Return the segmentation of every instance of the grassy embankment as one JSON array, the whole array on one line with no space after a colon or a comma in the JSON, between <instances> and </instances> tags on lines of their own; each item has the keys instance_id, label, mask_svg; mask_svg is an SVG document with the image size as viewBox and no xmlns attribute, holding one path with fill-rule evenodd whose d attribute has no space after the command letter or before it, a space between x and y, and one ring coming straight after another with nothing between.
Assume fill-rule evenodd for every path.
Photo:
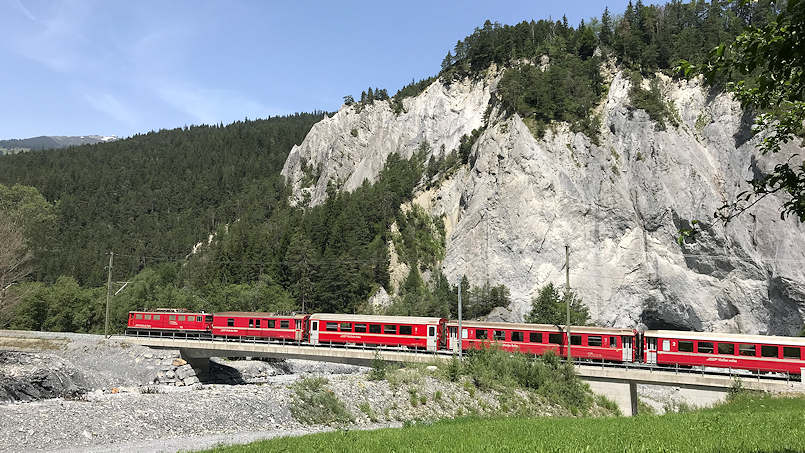
<instances>
[{"instance_id":1,"label":"grassy embankment","mask_svg":"<svg viewBox=\"0 0 805 453\"><path fill-rule=\"evenodd\" d=\"M457 452L528 451L575 452L675 452L679 451L718 452L805 452L805 398L774 398L766 396L740 395L729 402L712 408L660 416L589 418L472 418L440 421L429 425L415 425L397 429L385 429L374 431L344 431L310 435L296 438L281 438L240 446L218 448L210 451L225 453L300 451Z\"/></svg>"}]
</instances>

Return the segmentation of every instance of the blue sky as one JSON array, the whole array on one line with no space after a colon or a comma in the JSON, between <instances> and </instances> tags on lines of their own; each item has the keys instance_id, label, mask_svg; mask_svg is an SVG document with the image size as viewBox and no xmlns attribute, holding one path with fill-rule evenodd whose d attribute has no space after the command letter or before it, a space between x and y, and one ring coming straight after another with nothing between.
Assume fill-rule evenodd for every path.
<instances>
[{"instance_id":1,"label":"blue sky","mask_svg":"<svg viewBox=\"0 0 805 453\"><path fill-rule=\"evenodd\" d=\"M622 13L628 0L552 1L411 1L401 2L355 1L248 1L0 0L0 63L0 139L48 135L80 135L93 134L127 136L140 132L194 124L223 122L303 111L338 109L345 94L357 95L368 86L387 88L391 95L404 84L438 73L441 60L451 47L487 19L504 23L566 15L573 25L583 18L598 17L606 5L616 14Z\"/></svg>"}]
</instances>

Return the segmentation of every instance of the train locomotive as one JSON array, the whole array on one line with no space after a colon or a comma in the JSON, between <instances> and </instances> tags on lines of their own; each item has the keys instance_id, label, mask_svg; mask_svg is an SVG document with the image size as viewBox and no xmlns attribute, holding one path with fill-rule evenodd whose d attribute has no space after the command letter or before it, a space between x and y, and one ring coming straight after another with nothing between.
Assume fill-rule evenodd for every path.
<instances>
[{"instance_id":1,"label":"train locomotive","mask_svg":"<svg viewBox=\"0 0 805 453\"><path fill-rule=\"evenodd\" d=\"M550 351L561 357L571 356L578 360L679 368L710 367L761 373L782 373L801 375L805 369L805 338L661 330L636 331L632 329L571 326L569 339L565 326L555 325L466 321L462 323L460 338L458 321L435 317L360 315L326 313L286 315L256 312L189 313L179 309L158 309L154 311L129 312L126 335L238 341L288 342L303 345L323 345L353 347L396 347L408 350L447 354L489 347L494 345L508 351L539 355Z\"/></svg>"}]
</instances>

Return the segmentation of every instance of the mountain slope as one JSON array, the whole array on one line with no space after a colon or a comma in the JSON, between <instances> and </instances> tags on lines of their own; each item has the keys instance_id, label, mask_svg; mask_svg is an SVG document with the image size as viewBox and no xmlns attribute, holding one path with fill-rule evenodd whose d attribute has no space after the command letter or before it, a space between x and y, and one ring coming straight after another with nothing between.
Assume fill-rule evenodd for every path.
<instances>
[{"instance_id":1,"label":"mountain slope","mask_svg":"<svg viewBox=\"0 0 805 453\"><path fill-rule=\"evenodd\" d=\"M18 139L0 140L0 154L24 151L50 149L54 149L89 144L104 143L117 140L116 136L108 136L91 135L87 136L42 136L23 139Z\"/></svg>"}]
</instances>

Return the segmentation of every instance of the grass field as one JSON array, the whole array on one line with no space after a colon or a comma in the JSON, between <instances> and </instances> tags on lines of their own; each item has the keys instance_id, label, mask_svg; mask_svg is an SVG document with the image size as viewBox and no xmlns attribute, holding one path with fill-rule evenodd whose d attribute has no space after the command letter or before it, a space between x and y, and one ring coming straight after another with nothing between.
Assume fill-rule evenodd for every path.
<instances>
[{"instance_id":1,"label":"grass field","mask_svg":"<svg viewBox=\"0 0 805 453\"><path fill-rule=\"evenodd\" d=\"M655 416L592 418L503 418L446 420L429 425L417 425L396 429L385 429L374 431L345 431L263 441L243 446L223 447L210 451L231 453L317 451L336 452L349 451L372 452L459 452L463 453L524 451L537 452L805 452L805 398L777 398L742 395L731 402L708 409Z\"/></svg>"}]
</instances>

